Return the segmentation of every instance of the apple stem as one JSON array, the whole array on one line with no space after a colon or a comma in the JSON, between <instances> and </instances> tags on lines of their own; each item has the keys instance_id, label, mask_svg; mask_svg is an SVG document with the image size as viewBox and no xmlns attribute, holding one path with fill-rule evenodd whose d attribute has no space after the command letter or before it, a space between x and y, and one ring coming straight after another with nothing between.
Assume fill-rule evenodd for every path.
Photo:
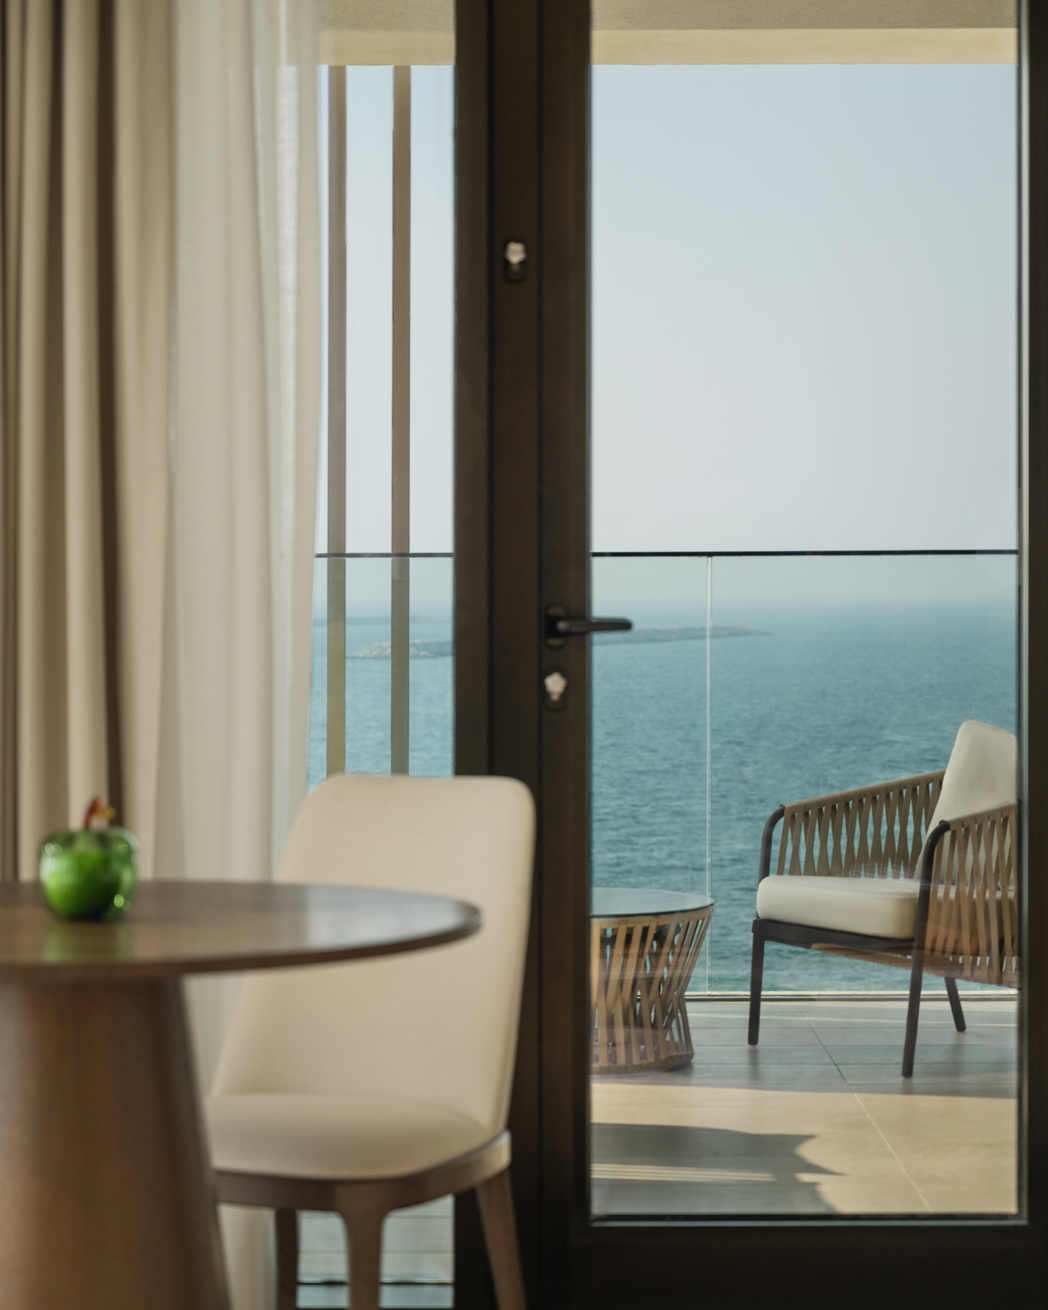
<instances>
[{"instance_id":1,"label":"apple stem","mask_svg":"<svg viewBox=\"0 0 1048 1310\"><path fill-rule=\"evenodd\" d=\"M89 805L85 813L83 824L83 828L94 831L104 831L108 829L110 822L115 816L115 810L106 804L102 797L94 797Z\"/></svg>"}]
</instances>

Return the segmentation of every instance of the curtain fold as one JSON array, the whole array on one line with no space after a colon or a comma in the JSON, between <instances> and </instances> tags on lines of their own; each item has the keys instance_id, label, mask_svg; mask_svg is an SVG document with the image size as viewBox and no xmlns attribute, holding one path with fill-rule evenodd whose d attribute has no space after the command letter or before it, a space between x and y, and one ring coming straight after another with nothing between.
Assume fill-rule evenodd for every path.
<instances>
[{"instance_id":1,"label":"curtain fold","mask_svg":"<svg viewBox=\"0 0 1048 1310\"><path fill-rule=\"evenodd\" d=\"M106 795L141 841L143 871L151 872L156 804L167 486L169 326L173 176L172 10L167 0L5 0L2 6L2 132L0 282L0 424L0 878L33 878L37 843L46 832L78 821L91 795Z\"/></svg>"},{"instance_id":2,"label":"curtain fold","mask_svg":"<svg viewBox=\"0 0 1048 1310\"><path fill-rule=\"evenodd\" d=\"M319 387L319 219L317 209L316 16L307 0L177 0L177 153L174 363L159 831L164 836L157 874L169 877L254 879L269 878L305 786Z\"/></svg>"},{"instance_id":3,"label":"curtain fold","mask_svg":"<svg viewBox=\"0 0 1048 1310\"><path fill-rule=\"evenodd\" d=\"M316 93L316 16L312 0L176 0L176 204L174 368L156 871L160 877L254 880L272 877L293 814L305 793L320 372L320 303ZM225 1208L223 1225L235 1310L272 1304L269 1215ZM235 996L230 980L199 979L187 988L201 1082L208 1087Z\"/></svg>"}]
</instances>

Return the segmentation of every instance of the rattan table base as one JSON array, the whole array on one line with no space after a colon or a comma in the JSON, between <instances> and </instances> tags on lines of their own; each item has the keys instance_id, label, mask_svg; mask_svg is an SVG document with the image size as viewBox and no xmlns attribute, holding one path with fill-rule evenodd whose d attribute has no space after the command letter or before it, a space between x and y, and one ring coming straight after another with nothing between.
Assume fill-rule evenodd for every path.
<instances>
[{"instance_id":1,"label":"rattan table base","mask_svg":"<svg viewBox=\"0 0 1048 1310\"><path fill-rule=\"evenodd\" d=\"M714 911L712 903L690 909L640 914L594 915L591 919L591 980L593 1003L593 1044L591 1073L610 1074L679 1068L692 1061L694 1053L685 1004L685 991Z\"/></svg>"}]
</instances>

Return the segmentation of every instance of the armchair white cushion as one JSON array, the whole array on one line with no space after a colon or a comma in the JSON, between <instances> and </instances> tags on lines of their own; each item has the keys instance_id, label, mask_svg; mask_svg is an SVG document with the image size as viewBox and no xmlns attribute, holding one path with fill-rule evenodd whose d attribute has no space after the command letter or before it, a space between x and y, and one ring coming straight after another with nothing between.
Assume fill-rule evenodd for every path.
<instances>
[{"instance_id":1,"label":"armchair white cushion","mask_svg":"<svg viewBox=\"0 0 1048 1310\"><path fill-rule=\"evenodd\" d=\"M919 881L913 878L900 879L845 878L800 875L787 877L769 876L758 885L757 913L760 918L845 932L900 939L913 936L915 930Z\"/></svg>"}]
</instances>

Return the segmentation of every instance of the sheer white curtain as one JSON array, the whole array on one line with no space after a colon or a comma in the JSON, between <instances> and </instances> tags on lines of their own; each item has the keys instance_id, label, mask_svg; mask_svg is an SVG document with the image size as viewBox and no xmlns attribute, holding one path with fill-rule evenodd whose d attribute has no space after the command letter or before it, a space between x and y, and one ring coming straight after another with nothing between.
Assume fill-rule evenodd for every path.
<instances>
[{"instance_id":1,"label":"sheer white curtain","mask_svg":"<svg viewBox=\"0 0 1048 1310\"><path fill-rule=\"evenodd\" d=\"M305 785L319 382L319 224L317 208L316 0L175 0L176 195L169 533L156 876L253 880L270 878ZM237 1309L266 1306L272 1280L265 1278L266 1215L241 1212L223 1218ZM190 1001L202 1083L208 1084L231 1004L231 985L205 981L190 986Z\"/></svg>"}]
</instances>

